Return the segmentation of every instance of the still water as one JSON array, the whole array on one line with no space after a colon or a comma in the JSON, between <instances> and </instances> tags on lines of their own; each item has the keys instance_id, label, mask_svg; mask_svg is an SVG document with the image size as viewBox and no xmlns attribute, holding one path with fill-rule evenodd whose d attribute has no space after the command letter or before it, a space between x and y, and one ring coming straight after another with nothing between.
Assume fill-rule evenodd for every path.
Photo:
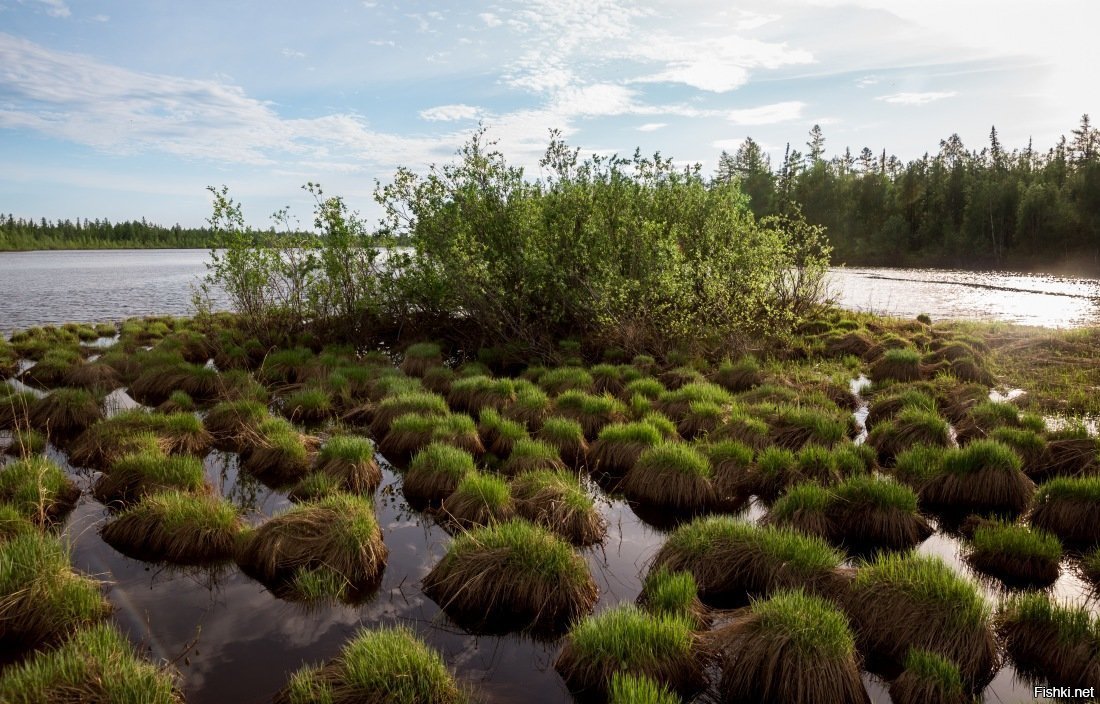
<instances>
[{"instance_id":1,"label":"still water","mask_svg":"<svg viewBox=\"0 0 1100 704\"><path fill-rule=\"evenodd\" d=\"M190 314L192 290L206 273L207 250L116 250L112 251L53 251L0 253L0 333L41 324L114 321L137 315L167 314L184 315ZM1050 275L922 269L862 268L836 268L830 271L829 292L842 307L908 317L927 312L935 319L984 319L1051 327L1072 327L1100 325L1100 279L1069 278ZM215 298L215 305L226 306L225 296Z\"/></svg>"}]
</instances>

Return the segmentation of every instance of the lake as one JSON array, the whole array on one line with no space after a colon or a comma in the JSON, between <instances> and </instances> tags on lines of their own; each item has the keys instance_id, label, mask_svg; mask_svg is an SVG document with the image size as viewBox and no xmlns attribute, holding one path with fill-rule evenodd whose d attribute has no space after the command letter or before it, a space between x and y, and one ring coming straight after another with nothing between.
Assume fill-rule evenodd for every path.
<instances>
[{"instance_id":1,"label":"lake","mask_svg":"<svg viewBox=\"0 0 1100 704\"><path fill-rule=\"evenodd\" d=\"M6 332L41 324L114 321L133 316L159 314L190 315L192 290L206 272L207 250L111 250L107 251L49 251L0 253L0 331ZM919 269L869 268L834 268L830 274L830 294L840 305L848 308L909 317L925 312L935 319L982 319L1051 327L1072 327L1100 325L1100 280L1036 274ZM225 307L224 297L214 302Z\"/></svg>"}]
</instances>

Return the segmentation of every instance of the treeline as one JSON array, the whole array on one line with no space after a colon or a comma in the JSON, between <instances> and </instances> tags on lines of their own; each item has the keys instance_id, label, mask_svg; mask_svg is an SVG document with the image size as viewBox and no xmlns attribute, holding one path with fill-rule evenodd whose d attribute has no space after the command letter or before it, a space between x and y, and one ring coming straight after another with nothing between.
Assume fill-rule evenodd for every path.
<instances>
[{"instance_id":1,"label":"treeline","mask_svg":"<svg viewBox=\"0 0 1100 704\"><path fill-rule=\"evenodd\" d=\"M866 265L949 266L967 268L1062 268L1093 272L1100 271L1100 133L1085 115L1072 133L1044 152L1031 145L1010 150L1001 143L995 127L991 130L988 144L976 149L967 148L956 133L941 141L937 152L906 163L891 155L864 147L857 155L848 150L826 159L824 132L815 124L804 152L788 146L782 163L773 168L768 155L753 139L746 139L733 155L723 151L714 180L738 180L757 216L785 212L796 202L809 222L825 226L836 264Z\"/></svg>"},{"instance_id":2,"label":"treeline","mask_svg":"<svg viewBox=\"0 0 1100 704\"><path fill-rule=\"evenodd\" d=\"M107 220L37 220L17 218L10 214L0 217L0 251L19 251L49 249L111 249L134 248L210 248L221 244L218 234L209 228L185 228L178 225L167 227L150 223L145 220L113 223Z\"/></svg>"}]
</instances>

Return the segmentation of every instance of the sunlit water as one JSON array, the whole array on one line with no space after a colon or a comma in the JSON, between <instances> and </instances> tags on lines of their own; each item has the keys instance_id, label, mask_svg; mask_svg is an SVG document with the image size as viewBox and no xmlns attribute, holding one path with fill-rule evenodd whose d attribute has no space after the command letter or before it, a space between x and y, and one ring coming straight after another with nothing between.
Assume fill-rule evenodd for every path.
<instances>
[{"instance_id":1,"label":"sunlit water","mask_svg":"<svg viewBox=\"0 0 1100 704\"><path fill-rule=\"evenodd\" d=\"M110 251L55 251L0 253L0 333L41 324L112 321L139 315L186 315L192 312L191 291L206 273L207 250L114 250ZM844 307L909 317L925 312L938 319L985 319L1053 327L1074 327L1100 324L1100 280L1025 274L972 272L926 269L838 268L830 270L830 294ZM215 295L215 306L226 306L225 295Z\"/></svg>"},{"instance_id":2,"label":"sunlit water","mask_svg":"<svg viewBox=\"0 0 1100 704\"><path fill-rule=\"evenodd\" d=\"M996 320L1027 325L1051 327L1076 327L1100 325L1100 279L1070 278L1050 275L927 269L857 268L833 268L829 276L830 294L845 308L906 317L927 313L934 319L961 319Z\"/></svg>"}]
</instances>

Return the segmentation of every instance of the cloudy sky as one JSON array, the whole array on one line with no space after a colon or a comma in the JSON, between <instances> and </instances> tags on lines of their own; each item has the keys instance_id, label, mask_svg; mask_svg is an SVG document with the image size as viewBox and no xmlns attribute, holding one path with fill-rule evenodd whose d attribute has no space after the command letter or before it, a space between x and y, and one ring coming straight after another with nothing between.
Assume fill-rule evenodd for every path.
<instances>
[{"instance_id":1,"label":"cloudy sky","mask_svg":"<svg viewBox=\"0 0 1100 704\"><path fill-rule=\"evenodd\" d=\"M1089 112L1100 118L1100 84L1094 73L1100 4L1090 0L744 0L738 3L696 0L525 0L518 2L203 0L0 0L0 212L35 218L146 218L161 223L201 224L210 210L205 185L226 184L243 203L251 223L266 227L268 214L287 204L306 222L310 205L298 187L315 180L370 216L373 181L388 179L396 166L445 162L480 120L508 156L534 173L550 127L559 129L585 153L632 153L636 146L712 169L719 154L751 135L779 159L787 141L802 149L815 122L825 131L827 155L867 146L909 159L937 149L939 140L957 131L970 148L983 145L993 124L1008 147L1023 147L1029 138L1045 150Z\"/></svg>"}]
</instances>

